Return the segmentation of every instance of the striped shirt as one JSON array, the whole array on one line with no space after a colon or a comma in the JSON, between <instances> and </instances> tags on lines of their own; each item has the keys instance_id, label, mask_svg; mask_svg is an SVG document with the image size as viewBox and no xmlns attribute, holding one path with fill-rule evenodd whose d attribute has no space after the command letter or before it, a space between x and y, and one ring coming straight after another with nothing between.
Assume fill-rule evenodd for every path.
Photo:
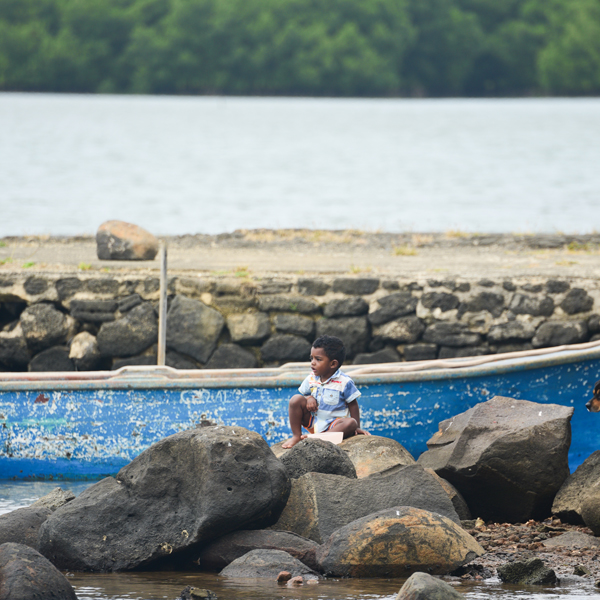
<instances>
[{"instance_id":1,"label":"striped shirt","mask_svg":"<svg viewBox=\"0 0 600 600\"><path fill-rule=\"evenodd\" d=\"M327 381L323 382L312 373L306 377L299 388L299 393L305 396L311 395L317 401L318 407L316 414L315 433L323 432L334 419L351 416L347 405L361 395L351 378L338 369Z\"/></svg>"}]
</instances>

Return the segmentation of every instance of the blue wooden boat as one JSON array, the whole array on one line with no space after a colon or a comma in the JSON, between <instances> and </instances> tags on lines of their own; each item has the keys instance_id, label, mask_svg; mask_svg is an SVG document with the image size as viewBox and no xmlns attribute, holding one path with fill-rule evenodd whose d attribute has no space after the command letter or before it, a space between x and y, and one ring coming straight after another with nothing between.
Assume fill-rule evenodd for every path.
<instances>
[{"instance_id":1,"label":"blue wooden boat","mask_svg":"<svg viewBox=\"0 0 600 600\"><path fill-rule=\"evenodd\" d=\"M115 372L61 373L0 373L0 479L94 479L113 474L151 444L166 436L194 426L203 420L243 427L259 432L270 444L286 439L290 433L287 418L287 402L309 370L307 364L293 363L276 369L176 371L167 367L127 367ZM362 393L360 401L363 427L374 434L390 437L400 442L416 457L426 449L426 441L437 431L438 423L496 395L540 402L573 406L575 410L572 422L573 440L569 457L572 470L600 446L600 423L597 416L586 412L585 405L594 384L600 377L600 342L542 350L473 358L362 366L348 366L343 369L353 377Z\"/></svg>"}]
</instances>

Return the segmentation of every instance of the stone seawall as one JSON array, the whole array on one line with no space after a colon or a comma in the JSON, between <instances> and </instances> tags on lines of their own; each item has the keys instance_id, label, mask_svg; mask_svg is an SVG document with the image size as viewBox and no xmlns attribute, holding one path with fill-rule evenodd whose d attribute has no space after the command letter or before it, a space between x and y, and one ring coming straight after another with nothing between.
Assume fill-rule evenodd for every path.
<instances>
[{"instance_id":1,"label":"stone seawall","mask_svg":"<svg viewBox=\"0 0 600 600\"><path fill-rule=\"evenodd\" d=\"M596 279L572 278L507 278L499 280L380 278L372 276L319 276L283 275L279 277L253 278L242 272L239 277L200 276L170 277L167 340L167 364L177 368L245 368L269 366L308 359L311 342L323 333L340 336L348 346L348 362L369 363L471 356L578 343L600 338L600 288ZM137 274L111 275L81 273L73 275L17 273L0 275L0 370L23 371L115 369L125 365L156 364L157 318L159 278Z\"/></svg>"}]
</instances>

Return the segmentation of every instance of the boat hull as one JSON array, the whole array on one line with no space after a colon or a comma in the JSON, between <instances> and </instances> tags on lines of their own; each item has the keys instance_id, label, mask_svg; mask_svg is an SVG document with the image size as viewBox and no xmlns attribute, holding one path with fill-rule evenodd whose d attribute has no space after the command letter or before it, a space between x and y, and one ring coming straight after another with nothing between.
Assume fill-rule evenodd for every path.
<instances>
[{"instance_id":1,"label":"boat hull","mask_svg":"<svg viewBox=\"0 0 600 600\"><path fill-rule=\"evenodd\" d=\"M286 439L290 433L287 415L287 401L295 393L304 373L298 369L275 376L264 377L222 372L213 377L153 378L137 374L133 377L91 381L34 381L0 382L0 479L95 479L114 474L151 444L169 435L198 425L203 421L243 427L259 432L270 444ZM448 369L409 373L355 376L362 395L360 399L362 426L373 434L394 438L416 457L426 450L426 441L438 430L438 423L496 395L543 403L573 406L574 412L572 422L573 440L569 456L571 470L600 446L600 423L597 416L586 412L585 403L600 373L600 349L577 356L568 353L534 360L509 361L480 367Z\"/></svg>"}]
</instances>

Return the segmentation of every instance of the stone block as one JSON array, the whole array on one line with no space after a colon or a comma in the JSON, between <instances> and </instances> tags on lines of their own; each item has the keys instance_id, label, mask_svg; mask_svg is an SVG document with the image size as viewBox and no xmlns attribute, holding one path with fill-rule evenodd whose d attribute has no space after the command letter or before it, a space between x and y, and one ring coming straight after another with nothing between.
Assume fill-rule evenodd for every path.
<instances>
[{"instance_id":1,"label":"stone block","mask_svg":"<svg viewBox=\"0 0 600 600\"><path fill-rule=\"evenodd\" d=\"M438 358L443 359L458 358L473 357L491 354L490 348L486 343L478 346L454 347L449 347L441 346L439 352Z\"/></svg>"},{"instance_id":2,"label":"stone block","mask_svg":"<svg viewBox=\"0 0 600 600\"><path fill-rule=\"evenodd\" d=\"M291 291L292 284L289 280L281 279L268 279L268 278L260 281L257 286L257 290L259 294L272 294L287 293Z\"/></svg>"},{"instance_id":3,"label":"stone block","mask_svg":"<svg viewBox=\"0 0 600 600\"><path fill-rule=\"evenodd\" d=\"M260 312L255 312L251 313L233 314L227 317L227 325L233 342L243 344L255 344L263 342L271 334L271 324L267 314Z\"/></svg>"},{"instance_id":4,"label":"stone block","mask_svg":"<svg viewBox=\"0 0 600 600\"><path fill-rule=\"evenodd\" d=\"M276 314L274 318L274 323L276 331L280 333L285 333L305 337L311 340L314 338L315 326L315 321L308 317L298 315L282 314Z\"/></svg>"},{"instance_id":5,"label":"stone block","mask_svg":"<svg viewBox=\"0 0 600 600\"><path fill-rule=\"evenodd\" d=\"M315 301L301 296L291 295L265 295L258 298L258 306L261 311L268 312L281 312L309 314L320 312L320 307Z\"/></svg>"},{"instance_id":6,"label":"stone block","mask_svg":"<svg viewBox=\"0 0 600 600\"><path fill-rule=\"evenodd\" d=\"M404 346L403 353L406 361L410 361L433 360L437 358L438 348L437 344L425 343L418 343L416 344L411 344Z\"/></svg>"},{"instance_id":7,"label":"stone block","mask_svg":"<svg viewBox=\"0 0 600 600\"><path fill-rule=\"evenodd\" d=\"M41 277L35 276L31 276L26 279L24 284L24 288L26 293L33 296L43 294L48 289L49 285L47 280Z\"/></svg>"},{"instance_id":8,"label":"stone block","mask_svg":"<svg viewBox=\"0 0 600 600\"><path fill-rule=\"evenodd\" d=\"M560 280L551 279L546 282L546 289L548 293L552 294L556 294L565 292L570 289L570 285L568 282Z\"/></svg>"},{"instance_id":9,"label":"stone block","mask_svg":"<svg viewBox=\"0 0 600 600\"><path fill-rule=\"evenodd\" d=\"M16 323L12 328L0 331L0 363L11 369L21 369L27 365L31 357L22 328L20 323Z\"/></svg>"},{"instance_id":10,"label":"stone block","mask_svg":"<svg viewBox=\"0 0 600 600\"><path fill-rule=\"evenodd\" d=\"M407 316L389 322L374 328L373 332L374 336L380 337L385 341L397 344L410 344L417 341L425 330L425 326L421 320L415 316Z\"/></svg>"},{"instance_id":11,"label":"stone block","mask_svg":"<svg viewBox=\"0 0 600 600\"><path fill-rule=\"evenodd\" d=\"M444 292L429 292L422 295L421 300L422 306L429 310L439 309L443 312L457 308L459 304L459 298L453 294L451 294Z\"/></svg>"},{"instance_id":12,"label":"stone block","mask_svg":"<svg viewBox=\"0 0 600 600\"><path fill-rule=\"evenodd\" d=\"M560 305L563 311L568 314L571 315L592 310L594 304L594 300L584 289L578 288L573 288L568 293Z\"/></svg>"},{"instance_id":13,"label":"stone block","mask_svg":"<svg viewBox=\"0 0 600 600\"><path fill-rule=\"evenodd\" d=\"M88 332L84 331L77 334L71 342L69 352L69 358L73 361L76 366L77 370L84 371L95 370L100 366L102 359L95 336Z\"/></svg>"},{"instance_id":14,"label":"stone block","mask_svg":"<svg viewBox=\"0 0 600 600\"><path fill-rule=\"evenodd\" d=\"M439 345L455 347L474 346L480 344L482 339L480 334L471 332L467 327L459 323L453 323L439 322L428 326L423 335L423 341Z\"/></svg>"},{"instance_id":15,"label":"stone block","mask_svg":"<svg viewBox=\"0 0 600 600\"><path fill-rule=\"evenodd\" d=\"M113 300L72 300L70 306L70 311L73 318L79 321L97 323L110 322L115 320L115 312L117 309L117 302Z\"/></svg>"},{"instance_id":16,"label":"stone block","mask_svg":"<svg viewBox=\"0 0 600 600\"><path fill-rule=\"evenodd\" d=\"M206 365L205 369L228 369L251 368L256 368L258 364L256 357L252 352L235 344L221 344L215 351Z\"/></svg>"},{"instance_id":17,"label":"stone block","mask_svg":"<svg viewBox=\"0 0 600 600\"><path fill-rule=\"evenodd\" d=\"M335 319L323 319L317 322L316 338L325 335L331 335L340 338L344 343L348 359L353 358L356 354L361 353L366 351L370 337L369 324L366 317L347 317Z\"/></svg>"},{"instance_id":18,"label":"stone block","mask_svg":"<svg viewBox=\"0 0 600 600\"><path fill-rule=\"evenodd\" d=\"M298 289L301 294L313 296L321 296L325 294L329 289L330 285L321 279L315 278L299 278L298 281Z\"/></svg>"},{"instance_id":19,"label":"stone block","mask_svg":"<svg viewBox=\"0 0 600 600\"><path fill-rule=\"evenodd\" d=\"M277 362L281 363L290 362L308 362L310 359L310 354L311 344L304 338L287 334L276 334L267 340L261 348L261 355L264 362Z\"/></svg>"},{"instance_id":20,"label":"stone block","mask_svg":"<svg viewBox=\"0 0 600 600\"><path fill-rule=\"evenodd\" d=\"M28 366L29 372L38 372L53 371L57 372L68 371L76 371L75 363L69 357L69 349L61 346L55 346L45 350L33 357Z\"/></svg>"},{"instance_id":21,"label":"stone block","mask_svg":"<svg viewBox=\"0 0 600 600\"><path fill-rule=\"evenodd\" d=\"M167 346L176 351L189 356L202 363L206 363L217 346L217 342L225 324L225 320L219 312L197 300L178 295L173 300L168 312L167 323Z\"/></svg>"},{"instance_id":22,"label":"stone block","mask_svg":"<svg viewBox=\"0 0 600 600\"><path fill-rule=\"evenodd\" d=\"M336 278L333 283L333 291L350 295L369 295L376 291L379 287L380 281L378 278L373 278L345 277L343 278Z\"/></svg>"},{"instance_id":23,"label":"stone block","mask_svg":"<svg viewBox=\"0 0 600 600\"><path fill-rule=\"evenodd\" d=\"M122 314L129 311L137 306L142 303L142 299L139 294L135 293L121 299L117 302L118 309Z\"/></svg>"},{"instance_id":24,"label":"stone block","mask_svg":"<svg viewBox=\"0 0 600 600\"><path fill-rule=\"evenodd\" d=\"M391 363L400 362L401 358L398 352L393 347L387 347L379 351L371 353L363 353L357 354L352 364L372 364Z\"/></svg>"},{"instance_id":25,"label":"stone block","mask_svg":"<svg viewBox=\"0 0 600 600\"><path fill-rule=\"evenodd\" d=\"M585 342L588 337L588 331L586 321L547 321L539 326L533 339L532 344L534 348L558 346L566 344L573 344Z\"/></svg>"},{"instance_id":26,"label":"stone block","mask_svg":"<svg viewBox=\"0 0 600 600\"><path fill-rule=\"evenodd\" d=\"M70 316L66 315L55 308L52 304L44 303L39 303L27 307L20 316L20 321L24 336L28 346L32 353L36 354L47 348L57 345L64 344L75 333L75 322Z\"/></svg>"},{"instance_id":27,"label":"stone block","mask_svg":"<svg viewBox=\"0 0 600 600\"><path fill-rule=\"evenodd\" d=\"M341 299L335 299L326 304L323 313L326 318L338 317L360 316L368 313L369 306L363 298L358 296L353 298Z\"/></svg>"},{"instance_id":28,"label":"stone block","mask_svg":"<svg viewBox=\"0 0 600 600\"><path fill-rule=\"evenodd\" d=\"M505 300L502 294L491 292L481 292L472 298L460 304L458 314L458 318L461 318L464 313L476 313L482 311L487 311L497 318L501 315L505 307Z\"/></svg>"},{"instance_id":29,"label":"stone block","mask_svg":"<svg viewBox=\"0 0 600 600\"><path fill-rule=\"evenodd\" d=\"M394 319L415 313L418 299L409 292L396 292L379 298L378 303L380 308L378 308L369 314L369 321L374 325L381 325Z\"/></svg>"},{"instance_id":30,"label":"stone block","mask_svg":"<svg viewBox=\"0 0 600 600\"><path fill-rule=\"evenodd\" d=\"M509 309L513 314L526 314L534 316L551 316L554 311L554 303L553 299L547 296L537 297L530 296L520 293L516 293L510 302Z\"/></svg>"},{"instance_id":31,"label":"stone block","mask_svg":"<svg viewBox=\"0 0 600 600\"><path fill-rule=\"evenodd\" d=\"M524 341L528 341L532 339L535 334L535 327L533 323L514 320L491 327L487 335L488 342L493 343L500 343Z\"/></svg>"},{"instance_id":32,"label":"stone block","mask_svg":"<svg viewBox=\"0 0 600 600\"><path fill-rule=\"evenodd\" d=\"M158 239L153 235L139 226L121 221L113 220L102 223L96 232L97 254L98 258L102 260L153 260L158 252Z\"/></svg>"}]
</instances>

